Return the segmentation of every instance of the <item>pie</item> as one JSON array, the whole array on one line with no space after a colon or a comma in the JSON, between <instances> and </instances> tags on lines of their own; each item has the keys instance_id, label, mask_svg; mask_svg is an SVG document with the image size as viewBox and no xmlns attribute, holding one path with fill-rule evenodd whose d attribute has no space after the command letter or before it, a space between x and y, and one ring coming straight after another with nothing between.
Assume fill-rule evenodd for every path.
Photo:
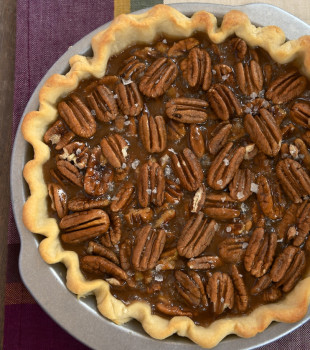
<instances>
[{"instance_id":1,"label":"pie","mask_svg":"<svg viewBox=\"0 0 310 350\"><path fill-rule=\"evenodd\" d=\"M187 337L203 347L213 347L231 332L242 337L251 337L267 328L272 321L297 322L307 313L310 291L309 266L310 242L308 238L310 224L310 36L287 42L281 29L272 27L256 28L242 12L232 11L225 15L219 28L213 15L203 11L196 13L190 18L165 5L158 5L142 15L121 15L105 30L92 39L93 57L74 56L70 60L71 70L65 75L54 75L47 80L40 93L40 107L26 116L22 126L23 136L34 148L34 159L25 165L24 176L30 187L31 195L24 206L23 217L26 227L33 232L46 236L39 248L43 259L50 264L61 262L67 267L67 288L80 297L95 293L99 311L115 323L122 324L134 318L140 321L146 332L155 338L163 339L174 333Z\"/></svg>"}]
</instances>

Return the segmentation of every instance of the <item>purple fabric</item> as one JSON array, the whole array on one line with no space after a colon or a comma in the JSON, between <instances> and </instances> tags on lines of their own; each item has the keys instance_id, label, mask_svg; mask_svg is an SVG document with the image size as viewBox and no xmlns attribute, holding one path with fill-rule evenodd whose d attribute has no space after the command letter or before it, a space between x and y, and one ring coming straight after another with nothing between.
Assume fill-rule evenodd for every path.
<instances>
[{"instance_id":1,"label":"purple fabric","mask_svg":"<svg viewBox=\"0 0 310 350\"><path fill-rule=\"evenodd\" d=\"M113 18L114 5L113 0L94 0L90 1L76 0L38 0L34 1L28 0L17 0L16 66L13 126L13 136L14 136L24 109L33 91L50 66L73 44L89 32ZM87 349L54 322L36 303L22 284L19 274L17 261L19 250L19 238L11 210L8 231L8 257L4 341L4 350L63 349ZM267 346L259 348L264 350L283 349L308 349L310 324L308 323L291 334Z\"/></svg>"}]
</instances>

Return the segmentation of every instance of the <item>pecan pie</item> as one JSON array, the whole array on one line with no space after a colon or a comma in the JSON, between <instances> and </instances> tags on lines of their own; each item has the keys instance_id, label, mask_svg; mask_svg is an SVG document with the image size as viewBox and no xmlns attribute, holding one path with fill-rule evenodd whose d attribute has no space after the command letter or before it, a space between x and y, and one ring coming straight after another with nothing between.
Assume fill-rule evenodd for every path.
<instances>
[{"instance_id":1,"label":"pecan pie","mask_svg":"<svg viewBox=\"0 0 310 350\"><path fill-rule=\"evenodd\" d=\"M71 69L66 76L53 75L40 91L40 110L27 114L22 126L24 137L34 146L35 158L25 165L24 175L30 187L31 195L24 206L24 223L33 232L43 234L47 237L40 245L41 256L49 263L63 262L68 270L67 287L80 297L94 292L101 313L118 324L137 318L152 337L163 339L176 332L205 347L215 346L222 338L231 333L248 338L262 331L273 321L294 322L302 318L307 311L310 287L308 272L310 248L310 136L310 36L286 43L283 32L275 27L256 29L244 14L236 11L226 14L219 29L213 15L202 11L188 18L170 7L160 5L141 15L120 17L105 31L96 35L93 40L94 58L75 56L70 60Z\"/></svg>"}]
</instances>

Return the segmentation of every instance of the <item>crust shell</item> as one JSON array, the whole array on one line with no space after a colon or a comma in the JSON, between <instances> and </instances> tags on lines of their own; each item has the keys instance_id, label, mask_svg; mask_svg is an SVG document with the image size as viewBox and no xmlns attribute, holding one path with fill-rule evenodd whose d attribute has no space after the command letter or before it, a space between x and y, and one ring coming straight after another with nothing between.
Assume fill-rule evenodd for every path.
<instances>
[{"instance_id":1,"label":"crust shell","mask_svg":"<svg viewBox=\"0 0 310 350\"><path fill-rule=\"evenodd\" d=\"M117 324L122 324L134 318L140 321L146 332L154 338L163 339L175 333L189 338L200 346L208 348L215 347L227 334L236 334L242 337L251 337L267 328L272 321L295 322L303 318L307 311L310 300L310 271L284 299L279 302L262 306L246 316L222 319L214 322L208 327L197 326L187 317L174 317L170 321L151 314L150 306L144 302L136 302L127 307L111 295L108 283L102 280L86 281L79 268L78 256L75 252L64 251L58 238L59 230L56 220L49 218L47 208L47 187L44 181L42 165L50 158L49 147L43 143L43 136L49 124L57 118L56 103L61 97L65 96L77 87L80 80L93 76L98 78L105 74L108 58L135 43L150 43L160 33L176 37L188 37L197 31L206 32L213 43L220 43L233 34L243 39L251 46L259 46L265 49L275 61L282 64L295 60L304 75L310 78L310 36L305 36L293 41L287 41L282 30L276 26L254 27L246 15L238 11L231 11L225 15L220 27L217 26L217 21L214 15L203 11L197 12L190 19L169 6L159 5L140 15L122 15L116 18L108 28L92 38L92 45L94 56L90 58L78 55L73 56L70 60L70 70L65 76L56 74L47 80L39 94L39 110L28 113L23 121L22 130L24 137L34 148L34 158L25 165L23 174L30 188L31 194L23 208L23 218L25 226L32 232L46 236L39 248L42 257L49 264L63 262L67 268L67 287L80 298L92 293L96 295L99 312Z\"/></svg>"}]
</instances>

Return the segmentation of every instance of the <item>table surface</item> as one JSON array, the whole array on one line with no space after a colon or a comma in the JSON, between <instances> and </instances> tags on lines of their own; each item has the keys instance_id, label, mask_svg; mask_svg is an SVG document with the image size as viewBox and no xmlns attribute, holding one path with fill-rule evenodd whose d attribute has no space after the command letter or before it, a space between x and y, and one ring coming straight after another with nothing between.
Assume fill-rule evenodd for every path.
<instances>
[{"instance_id":1,"label":"table surface","mask_svg":"<svg viewBox=\"0 0 310 350\"><path fill-rule=\"evenodd\" d=\"M15 46L16 0L2 0L0 4L0 64L0 109L1 113L0 124L0 145L2 164L8 165L0 167L0 175L1 179L0 184L0 258L0 350L2 347L4 319L4 303L6 272L7 248L7 233L10 204L10 190L9 167L12 144L12 120L13 104L14 82ZM302 18L309 23L310 19ZM166 3L177 2L167 0Z\"/></svg>"},{"instance_id":2,"label":"table surface","mask_svg":"<svg viewBox=\"0 0 310 350\"><path fill-rule=\"evenodd\" d=\"M5 287L6 271L7 249L7 234L10 200L10 191L9 168L11 151L12 129L13 98L14 86L15 43L16 4L16 0L2 0L0 3L0 68L0 109L1 113L0 122L0 148L2 161L4 166L0 166L0 229L0 319L0 348L2 348L4 317L4 303Z\"/></svg>"}]
</instances>

